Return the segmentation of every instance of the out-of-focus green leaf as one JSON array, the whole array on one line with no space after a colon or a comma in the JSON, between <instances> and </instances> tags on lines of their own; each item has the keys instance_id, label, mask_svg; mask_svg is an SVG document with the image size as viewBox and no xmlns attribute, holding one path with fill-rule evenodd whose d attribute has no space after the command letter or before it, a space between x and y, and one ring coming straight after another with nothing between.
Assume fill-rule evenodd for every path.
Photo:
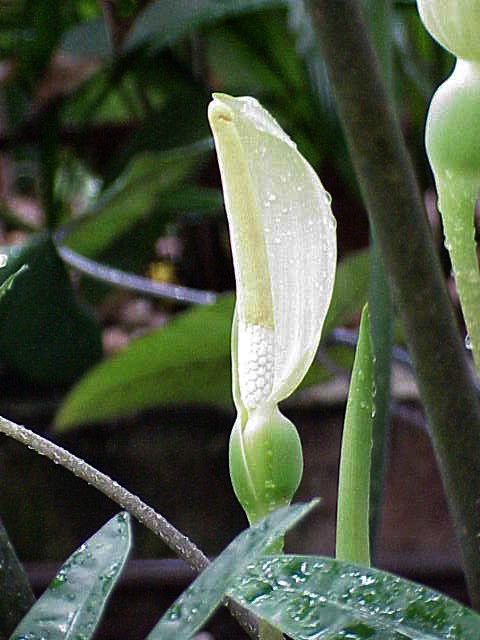
<instances>
[{"instance_id":1,"label":"out-of-focus green leaf","mask_svg":"<svg viewBox=\"0 0 480 640\"><path fill-rule=\"evenodd\" d=\"M234 302L233 296L226 296L217 303L207 308L189 310L173 319L168 325L132 343L122 352L97 365L69 393L56 417L55 423L58 430L65 430L75 425L104 420L134 411L164 404L183 404L187 402L211 403L231 407L230 333ZM330 321L329 330L361 308L366 300L368 285L368 251L340 261L332 302L335 306L335 312ZM321 382L330 377L324 366L316 362L307 374L300 388Z\"/></svg>"},{"instance_id":2,"label":"out-of-focus green leaf","mask_svg":"<svg viewBox=\"0 0 480 640\"><path fill-rule=\"evenodd\" d=\"M56 428L63 431L76 424L99 421L140 409L158 405L191 402L215 403L229 406L231 402L230 361L230 331L233 312L233 296L227 296L211 307L197 308L184 313L171 320L168 325L132 343L123 351L95 367L68 394L55 419Z\"/></svg>"},{"instance_id":3,"label":"out-of-focus green leaf","mask_svg":"<svg viewBox=\"0 0 480 640\"><path fill-rule=\"evenodd\" d=\"M369 278L370 260L368 250L362 250L343 259L338 263L334 289L331 302L325 323L323 329L323 335L326 336L332 329L351 317L361 309L367 300L369 284Z\"/></svg>"},{"instance_id":4,"label":"out-of-focus green leaf","mask_svg":"<svg viewBox=\"0 0 480 640\"><path fill-rule=\"evenodd\" d=\"M162 153L144 153L132 159L125 172L105 191L85 214L78 226L68 237L65 242L71 249L85 256L92 257L104 250L116 239L122 235L130 228L148 215L154 206L159 211L162 207L162 192L171 192L173 186L178 184L197 167L199 162L213 149L209 139L188 147Z\"/></svg>"},{"instance_id":5,"label":"out-of-focus green leaf","mask_svg":"<svg viewBox=\"0 0 480 640\"><path fill-rule=\"evenodd\" d=\"M242 38L229 28L219 27L209 32L206 44L206 60L209 70L217 80L224 91L233 94L245 94L248 87L248 93L254 95L275 95L284 99L288 99L288 91L281 78L270 69L265 58L258 54L246 39Z\"/></svg>"},{"instance_id":6,"label":"out-of-focus green leaf","mask_svg":"<svg viewBox=\"0 0 480 640\"><path fill-rule=\"evenodd\" d=\"M298 504L280 509L259 521L238 536L171 606L148 636L146 640L188 640L208 619L220 604L236 577L244 572L249 564L259 558L270 546L290 529L317 504L315 500L307 504Z\"/></svg>"},{"instance_id":7,"label":"out-of-focus green leaf","mask_svg":"<svg viewBox=\"0 0 480 640\"><path fill-rule=\"evenodd\" d=\"M45 592L19 624L9 640L20 640L48 638L50 640L87 640L91 638L98 624L107 600L126 562L131 545L131 529L130 518L127 513L121 513L113 518L75 552L62 567Z\"/></svg>"},{"instance_id":8,"label":"out-of-focus green leaf","mask_svg":"<svg viewBox=\"0 0 480 640\"><path fill-rule=\"evenodd\" d=\"M188 146L205 140L211 136L205 115L206 109L210 96L205 89L180 77L176 68L166 70L166 63L160 69L165 75L169 74L170 78L164 77L160 88L168 94L162 101L162 105L141 121L135 130L135 134L130 136L114 158L109 160L106 180L110 182L122 172L135 155L145 152L169 152L174 153L176 149L188 151Z\"/></svg>"},{"instance_id":9,"label":"out-of-focus green leaf","mask_svg":"<svg viewBox=\"0 0 480 640\"><path fill-rule=\"evenodd\" d=\"M316 637L325 640L350 639L361 640L478 640L480 629L480 617L477 613L430 589L379 570L362 568L323 557L288 555L263 558L253 563L228 593L241 604L295 640L309 640Z\"/></svg>"},{"instance_id":10,"label":"out-of-focus green leaf","mask_svg":"<svg viewBox=\"0 0 480 640\"><path fill-rule=\"evenodd\" d=\"M10 252L6 266L0 269L0 281L4 281L26 264L28 268L0 300L0 358L10 367L25 377L47 384L69 384L100 358L102 352L100 331L96 322L76 303L69 276L49 237L43 234L33 236L22 248L16 248Z\"/></svg>"},{"instance_id":11,"label":"out-of-focus green leaf","mask_svg":"<svg viewBox=\"0 0 480 640\"><path fill-rule=\"evenodd\" d=\"M126 40L125 49L131 49L147 43L154 49L159 49L171 44L191 31L198 26L205 25L226 17L237 15L244 12L252 11L285 3L285 0L246 0L157 0L146 7L136 20Z\"/></svg>"}]
</instances>

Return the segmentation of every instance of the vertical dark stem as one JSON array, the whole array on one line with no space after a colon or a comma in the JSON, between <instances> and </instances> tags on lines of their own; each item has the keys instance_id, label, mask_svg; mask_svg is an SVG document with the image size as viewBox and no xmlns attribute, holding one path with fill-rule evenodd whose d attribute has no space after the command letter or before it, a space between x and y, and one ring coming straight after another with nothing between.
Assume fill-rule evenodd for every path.
<instances>
[{"instance_id":1,"label":"vertical dark stem","mask_svg":"<svg viewBox=\"0 0 480 640\"><path fill-rule=\"evenodd\" d=\"M376 410L372 428L372 442L369 521L370 529L370 546L373 563L375 559L375 543L380 522L384 491L389 433L389 416L391 371L393 336L393 306L392 293L372 217L371 221L370 244L370 264L369 307L371 322L371 335L375 359L374 366L374 376L376 392L374 405ZM363 0L363 8L381 68L386 89L389 96L393 97L392 30L392 0Z\"/></svg>"},{"instance_id":2,"label":"vertical dark stem","mask_svg":"<svg viewBox=\"0 0 480 640\"><path fill-rule=\"evenodd\" d=\"M35 599L28 580L23 568L16 555L2 522L0 521L0 639L5 640L10 637L17 625L34 603Z\"/></svg>"},{"instance_id":3,"label":"vertical dark stem","mask_svg":"<svg viewBox=\"0 0 480 640\"><path fill-rule=\"evenodd\" d=\"M427 413L434 447L461 550L463 563L472 603L476 609L480 609L480 558L479 547L480 519L480 412L474 384L456 325L411 164L404 144L399 125L387 95L373 48L368 36L359 4L357 0L308 0L320 45L324 55L338 108L367 208L375 228L385 264L390 276L396 301L403 321L410 352L415 366L421 395Z\"/></svg>"}]
</instances>

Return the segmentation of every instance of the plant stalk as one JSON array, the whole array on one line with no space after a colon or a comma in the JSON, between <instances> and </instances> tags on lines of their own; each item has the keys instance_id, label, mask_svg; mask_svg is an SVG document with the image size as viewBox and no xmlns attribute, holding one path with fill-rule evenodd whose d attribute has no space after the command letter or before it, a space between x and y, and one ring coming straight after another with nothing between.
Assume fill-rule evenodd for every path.
<instances>
[{"instance_id":1,"label":"plant stalk","mask_svg":"<svg viewBox=\"0 0 480 640\"><path fill-rule=\"evenodd\" d=\"M155 534L171 549L192 568L198 571L202 570L209 564L209 560L198 547L151 507L108 476L80 458L23 426L0 416L0 432L17 441L70 471L77 477L85 481L123 508ZM262 622L238 604L227 597L224 603L237 621L252 639L258 638ZM26 607L29 600L23 596ZM3 558L0 548L0 560ZM0 546L1 548L1 530L0 532ZM2 640L0 627L0 640ZM0 614L2 609L0 602Z\"/></svg>"},{"instance_id":2,"label":"plant stalk","mask_svg":"<svg viewBox=\"0 0 480 640\"><path fill-rule=\"evenodd\" d=\"M338 109L368 211L377 233L379 243L404 325L406 338L416 371L419 388L427 415L434 448L459 543L472 606L480 611L480 556L479 549L480 515L480 411L473 380L456 324L437 256L434 249L420 194L398 122L384 86L378 62L364 22L358 0L309 0L309 5L330 78Z\"/></svg>"}]
</instances>

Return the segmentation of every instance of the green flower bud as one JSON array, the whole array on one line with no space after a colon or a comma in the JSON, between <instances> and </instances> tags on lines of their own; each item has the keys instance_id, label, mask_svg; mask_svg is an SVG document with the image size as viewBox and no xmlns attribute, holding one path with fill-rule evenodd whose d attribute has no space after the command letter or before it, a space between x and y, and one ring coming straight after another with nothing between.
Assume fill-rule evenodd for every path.
<instances>
[{"instance_id":1,"label":"green flower bud","mask_svg":"<svg viewBox=\"0 0 480 640\"><path fill-rule=\"evenodd\" d=\"M480 3L476 0L417 0L420 17L428 30L437 41L455 55L466 60L475 60L480 61L480 39L479 35L480 13Z\"/></svg>"},{"instance_id":2,"label":"green flower bud","mask_svg":"<svg viewBox=\"0 0 480 640\"><path fill-rule=\"evenodd\" d=\"M480 64L459 59L451 76L439 87L432 100L429 110L426 127L426 146L429 158L435 174L451 172L456 172L462 174L480 173L480 144L479 135L480 113Z\"/></svg>"},{"instance_id":3,"label":"green flower bud","mask_svg":"<svg viewBox=\"0 0 480 640\"><path fill-rule=\"evenodd\" d=\"M237 419L231 434L229 451L230 473L235 494L245 511L251 524L271 512L290 503L300 483L303 471L303 459L300 439L294 424L281 414L277 406L273 405L254 411L249 417L246 424L242 429L241 419Z\"/></svg>"}]
</instances>

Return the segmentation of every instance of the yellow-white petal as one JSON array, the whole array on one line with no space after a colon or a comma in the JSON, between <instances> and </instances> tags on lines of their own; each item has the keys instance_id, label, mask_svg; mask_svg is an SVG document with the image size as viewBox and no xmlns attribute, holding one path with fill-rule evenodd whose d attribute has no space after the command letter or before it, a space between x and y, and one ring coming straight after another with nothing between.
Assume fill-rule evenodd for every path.
<instances>
[{"instance_id":1,"label":"yellow-white petal","mask_svg":"<svg viewBox=\"0 0 480 640\"><path fill-rule=\"evenodd\" d=\"M330 205L330 198L316 174L272 116L255 99L248 97L236 98L216 93L209 107L209 120L213 131L222 179L225 203L228 218L237 284L236 343L238 350L237 375L233 378L239 389L234 393L248 411L269 403L277 403L292 393L306 373L317 350L321 332L333 289L336 260L336 226Z\"/></svg>"}]
</instances>

